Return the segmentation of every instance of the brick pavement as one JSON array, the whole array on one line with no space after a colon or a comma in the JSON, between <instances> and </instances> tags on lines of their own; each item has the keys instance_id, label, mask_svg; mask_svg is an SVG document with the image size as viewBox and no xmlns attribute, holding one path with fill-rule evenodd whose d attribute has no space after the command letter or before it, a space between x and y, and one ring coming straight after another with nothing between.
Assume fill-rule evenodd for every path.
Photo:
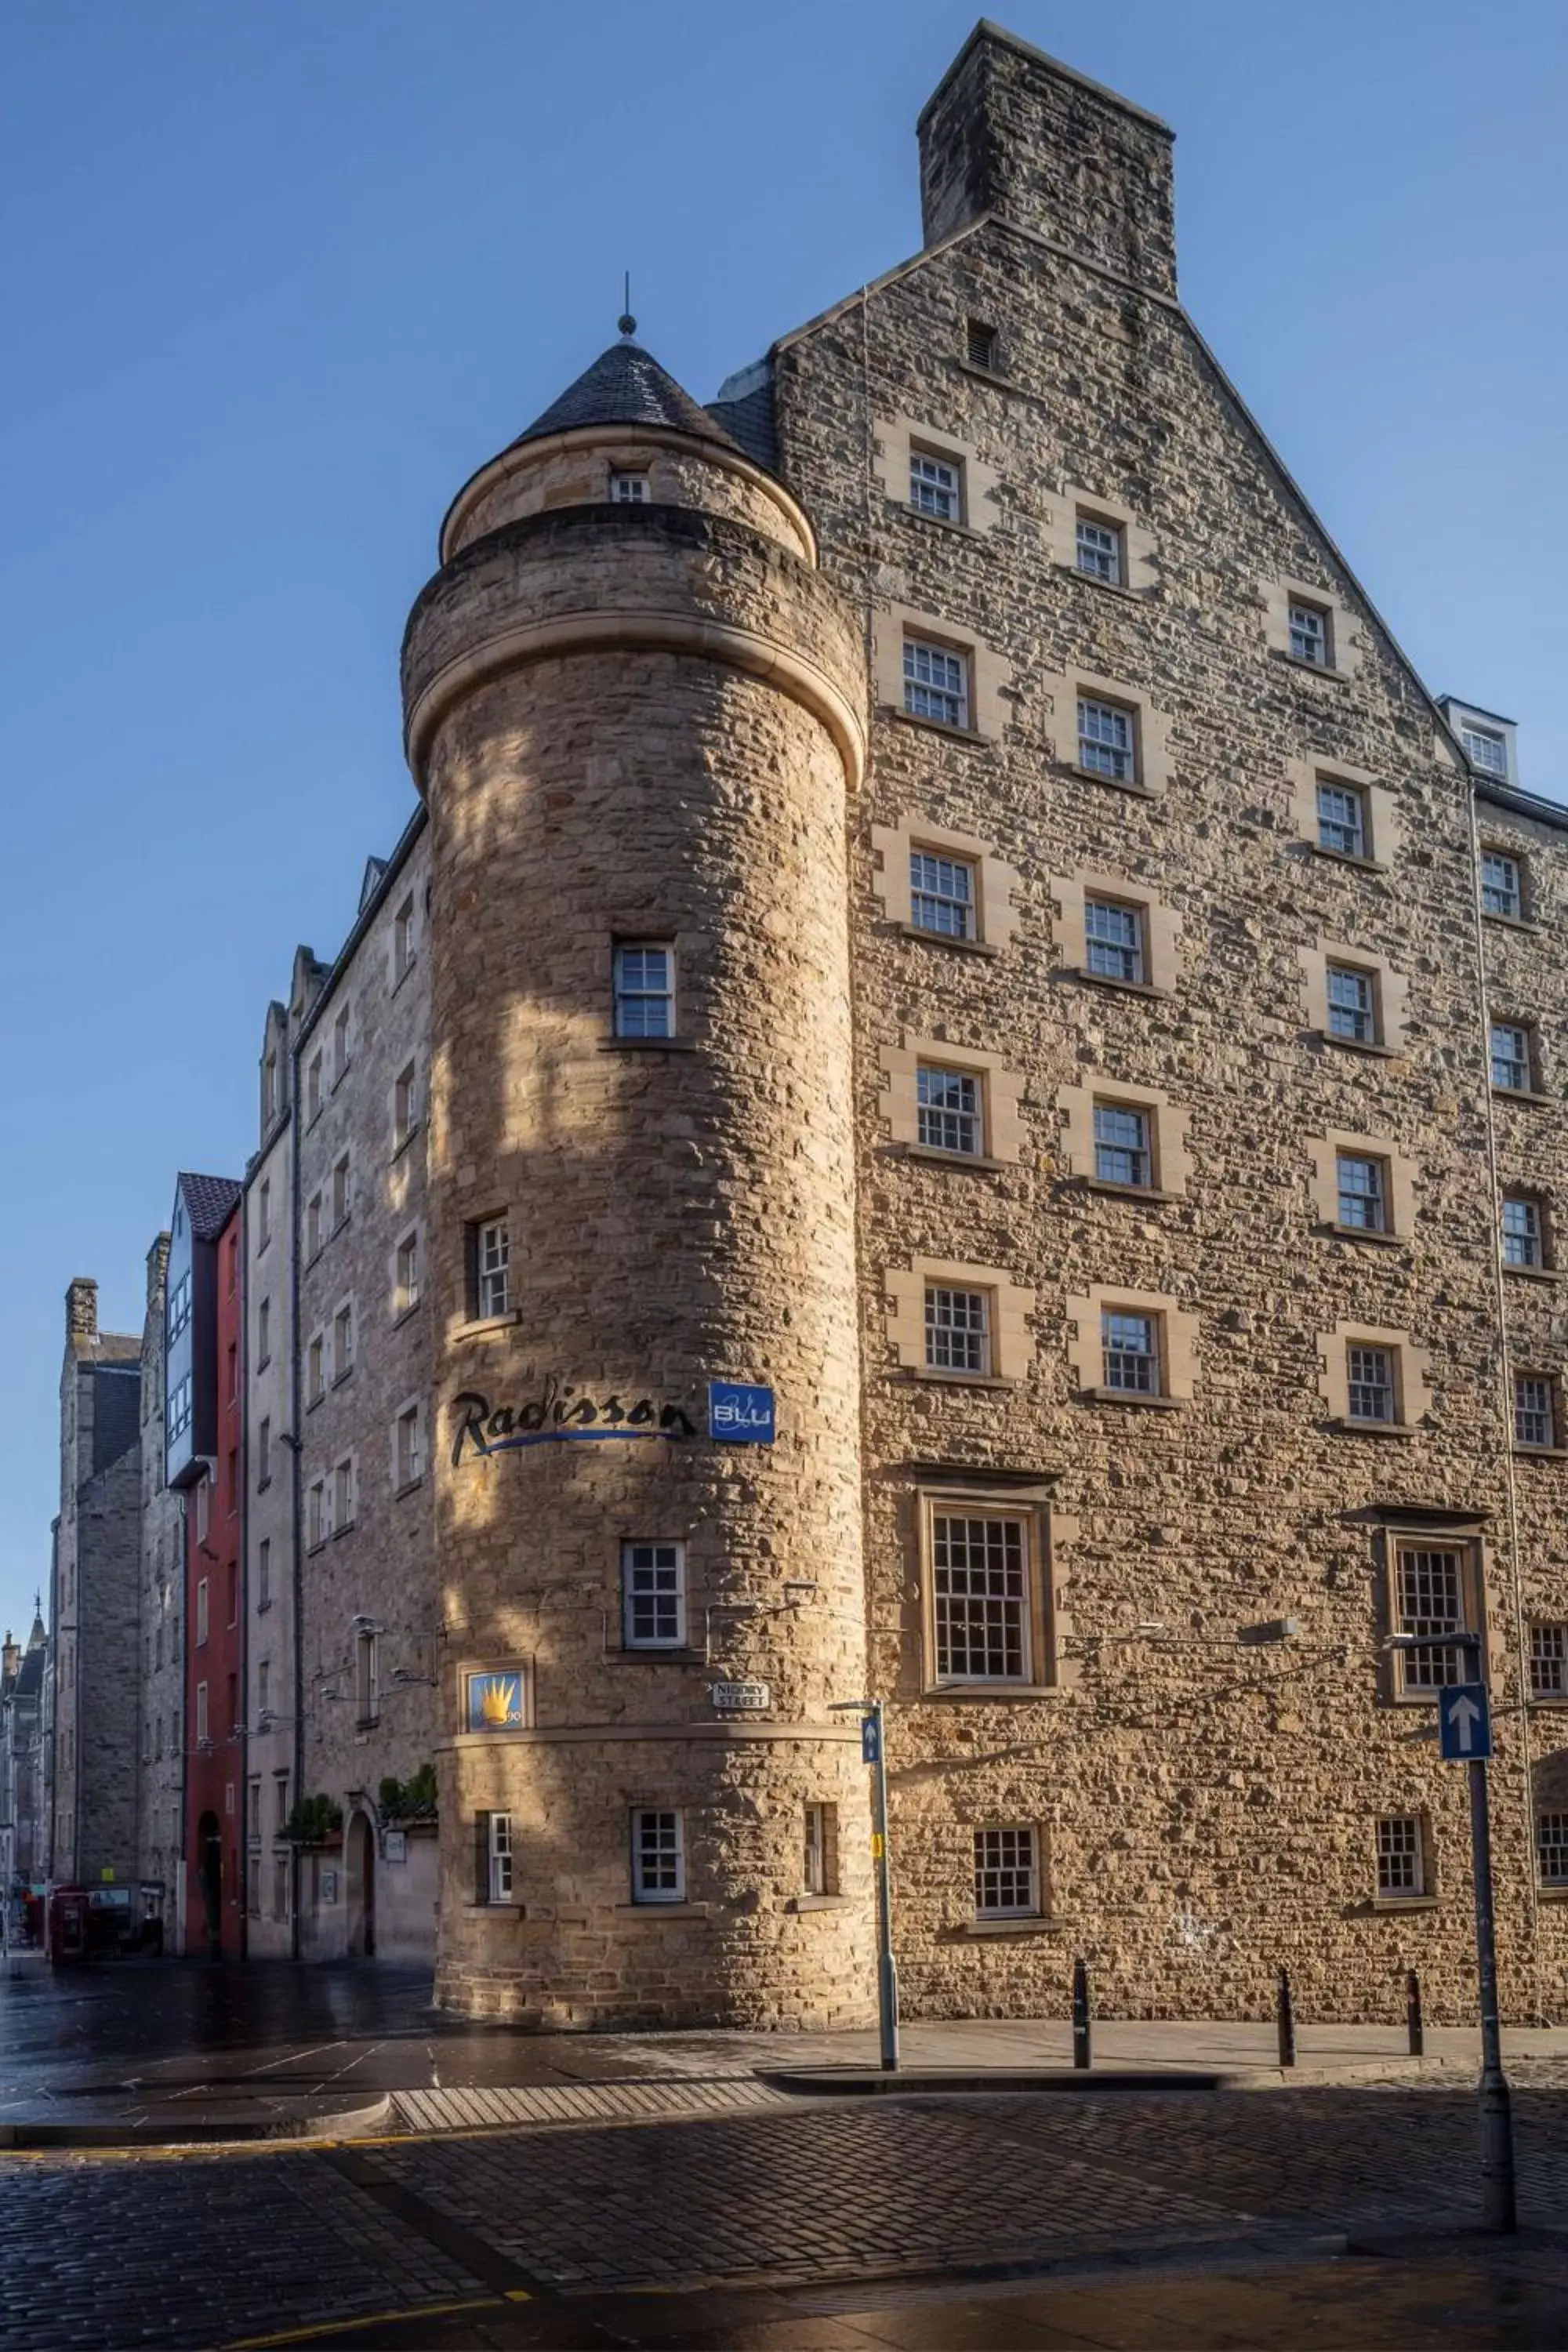
<instances>
[{"instance_id":1,"label":"brick pavement","mask_svg":"<svg viewBox=\"0 0 1568 2352\"><path fill-rule=\"evenodd\" d=\"M1278 2230L1462 2226L1474 2213L1475 2105L1471 2094L1441 2084L1395 2084L1258 2095L1122 2094L825 2104L622 2127L565 2126L327 2149L135 2158L0 2158L0 2345L40 2352L153 2342L175 2348L231 2342L300 2324L530 2288L545 2294L730 2275L826 2282L861 2272L1119 2256L1185 2242L1232 2246ZM1568 2210L1568 2067L1539 2067L1517 2089L1524 2214L1544 2223Z\"/></svg>"}]
</instances>

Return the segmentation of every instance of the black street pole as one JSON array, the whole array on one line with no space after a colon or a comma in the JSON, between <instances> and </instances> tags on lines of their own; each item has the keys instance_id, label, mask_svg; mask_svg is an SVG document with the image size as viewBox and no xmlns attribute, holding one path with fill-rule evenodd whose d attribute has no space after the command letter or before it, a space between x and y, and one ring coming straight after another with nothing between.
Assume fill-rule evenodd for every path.
<instances>
[{"instance_id":1,"label":"black street pole","mask_svg":"<svg viewBox=\"0 0 1568 2352\"><path fill-rule=\"evenodd\" d=\"M870 1704L869 1717L875 1727L876 1754L874 1767L873 1818L879 1930L879 1998L881 2068L888 2073L900 2069L900 2039L898 1979L892 1942L889 1859L888 1846L888 1802L884 1708L880 1699Z\"/></svg>"},{"instance_id":2,"label":"black street pole","mask_svg":"<svg viewBox=\"0 0 1568 2352\"><path fill-rule=\"evenodd\" d=\"M1510 2091L1502 2067L1497 1983L1487 1769L1484 1760L1471 1759L1468 1769L1482 2057L1479 2094L1483 2225L1502 2234L1517 2231L1515 2172Z\"/></svg>"}]
</instances>

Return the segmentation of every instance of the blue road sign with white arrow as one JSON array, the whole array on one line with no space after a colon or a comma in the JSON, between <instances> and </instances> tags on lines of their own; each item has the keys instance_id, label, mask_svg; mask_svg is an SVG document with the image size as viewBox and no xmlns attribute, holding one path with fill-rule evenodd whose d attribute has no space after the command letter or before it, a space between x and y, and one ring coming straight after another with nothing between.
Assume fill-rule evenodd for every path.
<instances>
[{"instance_id":1,"label":"blue road sign with white arrow","mask_svg":"<svg viewBox=\"0 0 1568 2352\"><path fill-rule=\"evenodd\" d=\"M1471 1761L1489 1759L1493 1751L1487 1688L1479 1683L1450 1685L1442 1688L1439 1699L1440 1753L1443 1760Z\"/></svg>"}]
</instances>

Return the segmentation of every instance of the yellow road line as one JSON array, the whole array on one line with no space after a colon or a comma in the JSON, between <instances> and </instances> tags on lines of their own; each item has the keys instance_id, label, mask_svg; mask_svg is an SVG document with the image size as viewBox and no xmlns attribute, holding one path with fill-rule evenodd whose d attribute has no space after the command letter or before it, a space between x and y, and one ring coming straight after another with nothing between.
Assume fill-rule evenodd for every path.
<instances>
[{"instance_id":1,"label":"yellow road line","mask_svg":"<svg viewBox=\"0 0 1568 2352\"><path fill-rule=\"evenodd\" d=\"M225 2347L223 2352L272 2352L272 2347L311 2343L327 2336L393 2323L447 2316L494 2307L504 2301L529 2301L526 2291L510 2290L503 2295L495 2294L384 2310L348 2319L319 2319L315 2323L234 2341Z\"/></svg>"}]
</instances>

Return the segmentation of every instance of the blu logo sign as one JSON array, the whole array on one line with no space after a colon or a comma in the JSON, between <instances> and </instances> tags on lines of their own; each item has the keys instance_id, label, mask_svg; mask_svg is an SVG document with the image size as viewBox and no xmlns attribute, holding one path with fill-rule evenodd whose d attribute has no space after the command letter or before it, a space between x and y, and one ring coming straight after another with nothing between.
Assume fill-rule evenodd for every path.
<instances>
[{"instance_id":1,"label":"blu logo sign","mask_svg":"<svg viewBox=\"0 0 1568 2352\"><path fill-rule=\"evenodd\" d=\"M710 1436L718 1442L772 1444L775 1435L774 1394L771 1388L715 1381L709 1384L709 1411Z\"/></svg>"}]
</instances>

